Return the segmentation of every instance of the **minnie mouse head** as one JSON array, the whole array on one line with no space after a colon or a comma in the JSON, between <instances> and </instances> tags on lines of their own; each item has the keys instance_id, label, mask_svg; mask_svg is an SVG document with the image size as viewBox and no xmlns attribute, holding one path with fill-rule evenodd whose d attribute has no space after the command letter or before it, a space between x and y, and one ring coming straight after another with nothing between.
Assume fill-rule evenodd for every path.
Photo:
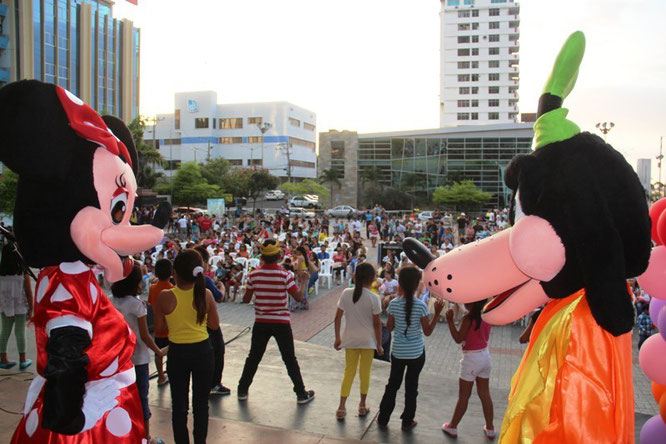
<instances>
[{"instance_id":1,"label":"minnie mouse head","mask_svg":"<svg viewBox=\"0 0 666 444\"><path fill-rule=\"evenodd\" d=\"M81 261L87 264L99 264L105 271L105 278L111 282L118 281L132 269L128 255L153 247L162 239L165 219L153 225L130 226L129 220L136 196L137 185L134 172L138 164L136 151L131 134L122 121L110 116L101 117L80 99L60 87L32 80L9 84L0 90L0 160L19 175L14 221L16 236L28 265L41 268L67 262Z\"/></svg>"}]
</instances>

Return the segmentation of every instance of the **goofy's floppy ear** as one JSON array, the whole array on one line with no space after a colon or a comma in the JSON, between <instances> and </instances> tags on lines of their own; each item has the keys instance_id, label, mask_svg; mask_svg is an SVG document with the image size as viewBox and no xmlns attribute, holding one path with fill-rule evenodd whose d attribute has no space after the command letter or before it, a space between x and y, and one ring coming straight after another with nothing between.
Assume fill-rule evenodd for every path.
<instances>
[{"instance_id":1,"label":"goofy's floppy ear","mask_svg":"<svg viewBox=\"0 0 666 444\"><path fill-rule=\"evenodd\" d=\"M8 84L0 89L0 160L19 175L30 177L39 181L63 181L69 174L73 157L81 153L77 148L90 149L91 143L78 137L70 126L65 112L57 97L55 85L32 80L24 80Z\"/></svg>"},{"instance_id":2,"label":"goofy's floppy ear","mask_svg":"<svg viewBox=\"0 0 666 444\"><path fill-rule=\"evenodd\" d=\"M585 288L587 298L593 317L600 326L615 336L619 336L632 330L635 316L632 302L627 289L625 255L621 234L597 182L584 174L580 174L575 176L578 183L576 189L587 191L570 197L564 208L572 243Z\"/></svg>"},{"instance_id":3,"label":"goofy's floppy ear","mask_svg":"<svg viewBox=\"0 0 666 444\"><path fill-rule=\"evenodd\" d=\"M130 156L130 159L122 159L126 162L130 161L135 175L136 176L139 163L138 158L138 154L130 131L123 121L116 117L108 115L104 115L102 118L108 127L121 142L126 146ZM122 153L119 157L123 158Z\"/></svg>"}]
</instances>

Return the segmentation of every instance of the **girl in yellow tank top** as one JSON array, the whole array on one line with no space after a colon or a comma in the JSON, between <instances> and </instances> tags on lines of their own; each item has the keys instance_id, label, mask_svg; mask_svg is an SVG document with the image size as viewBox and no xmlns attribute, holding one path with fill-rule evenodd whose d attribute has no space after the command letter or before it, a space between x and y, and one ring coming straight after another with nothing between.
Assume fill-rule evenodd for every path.
<instances>
[{"instance_id":1,"label":"girl in yellow tank top","mask_svg":"<svg viewBox=\"0 0 666 444\"><path fill-rule=\"evenodd\" d=\"M204 322L200 324L196 322L197 320L197 312L194 307L194 287L186 290L175 287L170 290L174 295L176 299L176 308L170 313L165 315L166 320L169 330L169 341L178 344L186 344L197 343L208 339L207 324L207 315L204 315Z\"/></svg>"}]
</instances>

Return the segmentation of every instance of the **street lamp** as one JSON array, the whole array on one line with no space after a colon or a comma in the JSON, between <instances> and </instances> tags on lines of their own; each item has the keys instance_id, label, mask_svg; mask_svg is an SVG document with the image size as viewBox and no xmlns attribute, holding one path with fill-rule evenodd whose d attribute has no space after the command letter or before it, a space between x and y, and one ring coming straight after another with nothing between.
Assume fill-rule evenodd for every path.
<instances>
[{"instance_id":1,"label":"street lamp","mask_svg":"<svg viewBox=\"0 0 666 444\"><path fill-rule=\"evenodd\" d=\"M173 138L173 133L171 128L170 130L170 145L169 143L170 148L169 171L171 190L171 200L170 202L173 206L173 199L174 189L173 184L174 186L173 179L173 151L172 153L174 139ZM180 136L181 132L179 131L175 131L176 135ZM182 157L182 150L181 152L181 159Z\"/></svg>"},{"instance_id":2,"label":"street lamp","mask_svg":"<svg viewBox=\"0 0 666 444\"><path fill-rule=\"evenodd\" d=\"M660 136L660 149L659 156L656 157L657 161L658 159L659 178L660 193L663 198L663 192L664 188L662 182L662 161L664 157L662 149L663 147L663 140L664 136Z\"/></svg>"},{"instance_id":3,"label":"street lamp","mask_svg":"<svg viewBox=\"0 0 666 444\"><path fill-rule=\"evenodd\" d=\"M264 166L264 135L272 126L272 124L268 122L262 122L264 121L257 123L257 127L260 131L262 135L261 138L261 158L262 164L261 162L262 169ZM252 161L254 163L253 158ZM255 164L255 168L256 170L256 166Z\"/></svg>"},{"instance_id":4,"label":"street lamp","mask_svg":"<svg viewBox=\"0 0 666 444\"><path fill-rule=\"evenodd\" d=\"M613 122L601 122L603 123L598 123L595 125L598 130L604 135L604 141L606 141L606 137L607 135L615 125Z\"/></svg>"},{"instance_id":5,"label":"street lamp","mask_svg":"<svg viewBox=\"0 0 666 444\"><path fill-rule=\"evenodd\" d=\"M152 117L144 120L147 122L152 123L153 128L152 133L153 131L153 143L152 145L153 149L156 149L156 127L158 122L166 119L165 118L164 116L160 117L156 115Z\"/></svg>"}]
</instances>

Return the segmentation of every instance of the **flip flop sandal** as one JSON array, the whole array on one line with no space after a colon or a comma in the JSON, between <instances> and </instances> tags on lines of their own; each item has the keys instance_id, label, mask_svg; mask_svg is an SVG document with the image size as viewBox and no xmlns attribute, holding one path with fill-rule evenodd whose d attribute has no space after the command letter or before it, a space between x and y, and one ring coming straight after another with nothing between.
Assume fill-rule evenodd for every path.
<instances>
[{"instance_id":1,"label":"flip flop sandal","mask_svg":"<svg viewBox=\"0 0 666 444\"><path fill-rule=\"evenodd\" d=\"M358 414L359 417L363 417L367 416L370 411L370 408L368 407L359 407Z\"/></svg>"},{"instance_id":2,"label":"flip flop sandal","mask_svg":"<svg viewBox=\"0 0 666 444\"><path fill-rule=\"evenodd\" d=\"M484 427L484 432L487 438L490 439L494 439L496 435L494 427L493 429L488 429L485 425Z\"/></svg>"},{"instance_id":3,"label":"flip flop sandal","mask_svg":"<svg viewBox=\"0 0 666 444\"><path fill-rule=\"evenodd\" d=\"M441 428L444 433L449 436L453 438L457 438L458 436L457 429L453 428L451 428L449 423L444 423Z\"/></svg>"},{"instance_id":4,"label":"flip flop sandal","mask_svg":"<svg viewBox=\"0 0 666 444\"><path fill-rule=\"evenodd\" d=\"M169 379L167 376L164 381L160 382L157 383L158 387L164 386L165 385L169 383Z\"/></svg>"},{"instance_id":5,"label":"flip flop sandal","mask_svg":"<svg viewBox=\"0 0 666 444\"><path fill-rule=\"evenodd\" d=\"M338 409L336 412L336 417L338 421L343 421L346 415L346 410L344 409Z\"/></svg>"}]
</instances>

